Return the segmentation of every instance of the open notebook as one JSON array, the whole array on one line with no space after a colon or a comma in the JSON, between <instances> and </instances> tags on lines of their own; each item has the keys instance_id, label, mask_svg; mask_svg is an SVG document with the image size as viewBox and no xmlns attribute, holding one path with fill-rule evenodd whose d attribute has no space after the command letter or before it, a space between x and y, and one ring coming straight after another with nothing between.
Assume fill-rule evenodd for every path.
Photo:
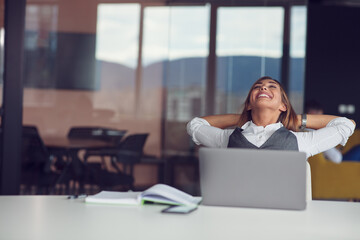
<instances>
[{"instance_id":1,"label":"open notebook","mask_svg":"<svg viewBox=\"0 0 360 240\"><path fill-rule=\"evenodd\" d=\"M142 192L125 192L105 191L101 191L100 193L87 197L85 200L86 203L99 203L112 204L135 205L140 205L146 202L150 202L171 205L198 205L202 199L199 197L194 197L188 194L170 186L163 184L157 184Z\"/></svg>"}]
</instances>

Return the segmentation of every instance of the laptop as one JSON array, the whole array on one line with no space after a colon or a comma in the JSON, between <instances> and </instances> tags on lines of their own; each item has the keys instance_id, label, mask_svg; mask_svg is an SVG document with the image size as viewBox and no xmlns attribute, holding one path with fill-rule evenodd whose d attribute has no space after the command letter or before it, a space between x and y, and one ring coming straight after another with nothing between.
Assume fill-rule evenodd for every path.
<instances>
[{"instance_id":1,"label":"laptop","mask_svg":"<svg viewBox=\"0 0 360 240\"><path fill-rule=\"evenodd\" d=\"M306 209L306 154L301 152L291 151L243 149L233 148L222 149L218 148L200 148L199 153L200 183L202 198L202 204L212 206L247 207L301 210Z\"/></svg>"}]
</instances>

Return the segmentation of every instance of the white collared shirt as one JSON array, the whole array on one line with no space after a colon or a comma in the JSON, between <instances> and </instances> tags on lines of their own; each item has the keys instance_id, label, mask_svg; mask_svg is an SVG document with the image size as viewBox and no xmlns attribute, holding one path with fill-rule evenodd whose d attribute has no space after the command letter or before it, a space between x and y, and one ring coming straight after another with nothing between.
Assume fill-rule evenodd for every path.
<instances>
[{"instance_id":1,"label":"white collared shirt","mask_svg":"<svg viewBox=\"0 0 360 240\"><path fill-rule=\"evenodd\" d=\"M307 157L309 157L334 147L338 145L338 144L345 145L349 136L351 136L354 131L355 126L348 118L340 117L330 121L327 126L321 129L308 132L296 132L290 131L296 136L298 144L299 151L306 153ZM235 129L222 129L211 126L204 118L195 118L187 124L187 131L197 145L203 145L207 147L227 148L229 137ZM244 137L250 142L256 146L259 147L277 130L284 125L281 123L270 124L264 127L262 126L256 126L251 120L242 126Z\"/></svg>"}]
</instances>

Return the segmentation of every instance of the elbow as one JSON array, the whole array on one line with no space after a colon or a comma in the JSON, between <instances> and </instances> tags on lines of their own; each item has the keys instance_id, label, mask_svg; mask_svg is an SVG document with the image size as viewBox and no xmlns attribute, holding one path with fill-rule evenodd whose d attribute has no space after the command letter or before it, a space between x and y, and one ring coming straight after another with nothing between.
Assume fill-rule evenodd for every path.
<instances>
[{"instance_id":1,"label":"elbow","mask_svg":"<svg viewBox=\"0 0 360 240\"><path fill-rule=\"evenodd\" d=\"M187 133L188 133L191 137L193 133L193 128L191 122L192 121L189 121L186 126Z\"/></svg>"},{"instance_id":2,"label":"elbow","mask_svg":"<svg viewBox=\"0 0 360 240\"><path fill-rule=\"evenodd\" d=\"M356 122L354 120L350 119L350 120L354 125L356 129Z\"/></svg>"}]
</instances>

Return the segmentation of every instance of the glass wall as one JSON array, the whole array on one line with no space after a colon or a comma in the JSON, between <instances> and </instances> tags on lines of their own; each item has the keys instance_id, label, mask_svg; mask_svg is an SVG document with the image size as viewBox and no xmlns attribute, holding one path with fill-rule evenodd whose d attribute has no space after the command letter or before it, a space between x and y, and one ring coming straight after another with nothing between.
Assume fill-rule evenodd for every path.
<instances>
[{"instance_id":1,"label":"glass wall","mask_svg":"<svg viewBox=\"0 0 360 240\"><path fill-rule=\"evenodd\" d=\"M306 45L305 47L306 39L306 21L307 15L306 10L306 6L295 6L291 8L291 22L290 55L290 65L289 88L289 94L290 100L294 108L297 113L302 113L303 111L304 88L305 76L305 55Z\"/></svg>"},{"instance_id":2,"label":"glass wall","mask_svg":"<svg viewBox=\"0 0 360 240\"><path fill-rule=\"evenodd\" d=\"M142 60L142 79L141 100L142 106L147 105L147 107L143 107L141 112L148 116L153 112L158 112L158 119L163 113L164 121L164 137L162 140L164 144L164 154L177 154L180 152L186 153L189 149L190 142L185 130L185 125L192 117L204 114L204 103L208 48L209 18L209 6L187 6L185 7L146 7L144 17L143 57ZM163 96L165 101L163 105L157 96ZM153 106L157 106L156 111Z\"/></svg>"},{"instance_id":3,"label":"glass wall","mask_svg":"<svg viewBox=\"0 0 360 240\"><path fill-rule=\"evenodd\" d=\"M93 92L96 88L95 67L95 34L87 29L83 29L75 22L71 24L66 23L60 13L65 14L69 18L75 18L66 14L72 6L57 4L30 4L26 5L24 69L24 88L23 121L24 125L36 125L43 138L54 137L65 137L71 126L88 125L96 124L96 112L93 103Z\"/></svg>"},{"instance_id":4,"label":"glass wall","mask_svg":"<svg viewBox=\"0 0 360 240\"><path fill-rule=\"evenodd\" d=\"M56 87L55 74L55 64L57 36L56 37L57 25L57 19L58 9L57 5L42 5L28 4L26 8L25 35L25 66L24 70L25 80L24 84L26 88L52 88Z\"/></svg>"},{"instance_id":5,"label":"glass wall","mask_svg":"<svg viewBox=\"0 0 360 240\"><path fill-rule=\"evenodd\" d=\"M99 4L97 12L96 47L96 79L97 87L93 94L93 107L102 111L97 113L97 117L103 117L105 111L109 117L108 124L115 128L120 128L133 131L142 131L136 128L133 124L137 124L135 115L136 111L136 101L135 97L136 81L136 72L139 47L140 4ZM106 124L102 121L102 125Z\"/></svg>"},{"instance_id":6,"label":"glass wall","mask_svg":"<svg viewBox=\"0 0 360 240\"><path fill-rule=\"evenodd\" d=\"M2 108L3 94L3 82L4 64L4 10L5 12L4 5L4 0L0 0L0 105Z\"/></svg>"},{"instance_id":7,"label":"glass wall","mask_svg":"<svg viewBox=\"0 0 360 240\"><path fill-rule=\"evenodd\" d=\"M125 3L114 1L110 4L99 1L41 1L41 4L34 1L28 0L26 11L24 78L24 99L23 124L37 126L45 143L47 139L66 138L70 128L74 126L99 126L127 130L127 134L138 133L150 133L145 146L145 154L163 158L174 156L193 156L194 145L186 132L186 124L192 117L205 115L208 61L216 62L215 113L230 113L239 112L243 101L252 83L261 76L268 75L280 80L283 40L284 6L266 7L236 6L217 7L216 59L209 59L210 17L211 5L187 5L169 6L164 3L139 2ZM293 7L292 12L291 65L290 90L297 107L301 107L303 78L298 67L303 67L305 32L304 7ZM150 184L157 179L157 172L153 169L148 170L136 168L136 184Z\"/></svg>"},{"instance_id":8,"label":"glass wall","mask_svg":"<svg viewBox=\"0 0 360 240\"><path fill-rule=\"evenodd\" d=\"M280 80L283 37L283 27L284 9L281 7L220 7L218 10L217 41L217 47L216 51L217 57L217 78L216 101L216 113L238 113L245 98L253 82L262 76L270 76L276 79Z\"/></svg>"},{"instance_id":9,"label":"glass wall","mask_svg":"<svg viewBox=\"0 0 360 240\"><path fill-rule=\"evenodd\" d=\"M37 125L43 136L60 135L65 136L71 126L105 126L126 129L132 132L151 132L148 153L160 156L161 136L161 123L163 115L167 122L179 122L184 123L193 117L203 115L208 47L209 6L196 7L144 7L144 20L142 54L140 70L138 70L140 18L140 4L98 4L96 33L73 32L70 27L69 31L59 31L57 28L62 20L58 16L58 5L38 5L28 4L26 17L25 62L24 125ZM67 68L66 59L73 61L73 65L65 74L58 71ZM140 95L136 96L136 88L140 88ZM58 117L62 119L61 123L57 122ZM84 53L87 49L92 53ZM171 126L169 130L175 130Z\"/></svg>"}]
</instances>

